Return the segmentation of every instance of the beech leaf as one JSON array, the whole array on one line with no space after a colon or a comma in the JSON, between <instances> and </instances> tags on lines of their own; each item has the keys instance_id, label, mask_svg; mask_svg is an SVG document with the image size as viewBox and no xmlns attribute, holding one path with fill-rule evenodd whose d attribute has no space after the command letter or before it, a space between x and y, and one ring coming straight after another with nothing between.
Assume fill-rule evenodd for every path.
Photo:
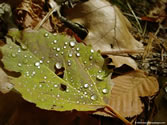
<instances>
[{"instance_id":1,"label":"beech leaf","mask_svg":"<svg viewBox=\"0 0 167 125\"><path fill-rule=\"evenodd\" d=\"M121 75L113 79L112 79L115 84L113 88L111 93L110 104L115 109L120 112L120 114L124 116L125 117L132 117L135 115L139 115L143 110L144 104L141 102L140 97L144 97L151 96L155 95L158 91L159 90L159 86L158 82L155 77L149 76L146 75L143 71L139 70L140 71L133 71L123 75Z\"/></svg>"},{"instance_id":2,"label":"beech leaf","mask_svg":"<svg viewBox=\"0 0 167 125\"><path fill-rule=\"evenodd\" d=\"M106 101L109 100L112 84L109 71L105 70L104 66L104 60L101 56L99 52L94 51L90 46L86 46L82 43L78 43L73 39L65 35L58 34L54 35L42 29L38 31L18 31L17 29L9 30L8 36L6 39L7 44L0 48L3 55L2 61L4 65L7 70L12 71L19 72L21 75L18 77L10 77L10 82L14 84L14 88L21 93L24 99L30 102L34 103L39 107L43 109L60 111L64 111L71 110L75 109L79 111L94 111L98 108L102 108L109 103Z\"/></svg>"}]
</instances>

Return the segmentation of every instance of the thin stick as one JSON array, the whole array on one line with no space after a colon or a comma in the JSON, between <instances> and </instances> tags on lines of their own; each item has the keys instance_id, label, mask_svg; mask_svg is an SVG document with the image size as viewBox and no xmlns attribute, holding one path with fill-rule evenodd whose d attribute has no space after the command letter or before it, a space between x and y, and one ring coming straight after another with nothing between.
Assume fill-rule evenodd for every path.
<instances>
[{"instance_id":1,"label":"thin stick","mask_svg":"<svg viewBox=\"0 0 167 125\"><path fill-rule=\"evenodd\" d=\"M104 51L100 53L103 55L115 55L128 54L134 54L143 53L144 51L144 49L127 49L123 50L119 50L109 51Z\"/></svg>"},{"instance_id":2,"label":"thin stick","mask_svg":"<svg viewBox=\"0 0 167 125\"><path fill-rule=\"evenodd\" d=\"M112 115L112 113L113 113L121 120L127 125L132 125L132 123L131 123L117 112L118 111L116 111L111 108L113 107L107 106L105 108L112 112L110 115ZM108 111L108 113L109 113L109 112Z\"/></svg>"},{"instance_id":3,"label":"thin stick","mask_svg":"<svg viewBox=\"0 0 167 125\"><path fill-rule=\"evenodd\" d=\"M137 17L129 3L127 1L127 4L129 8L135 19L139 27L141 34L143 31L143 30L139 21Z\"/></svg>"}]
</instances>

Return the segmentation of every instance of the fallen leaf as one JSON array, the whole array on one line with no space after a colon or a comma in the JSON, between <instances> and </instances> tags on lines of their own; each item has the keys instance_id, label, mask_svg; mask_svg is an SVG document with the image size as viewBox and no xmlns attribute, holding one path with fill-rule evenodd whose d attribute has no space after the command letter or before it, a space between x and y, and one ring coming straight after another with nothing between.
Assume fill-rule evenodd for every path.
<instances>
[{"instance_id":1,"label":"fallen leaf","mask_svg":"<svg viewBox=\"0 0 167 125\"><path fill-rule=\"evenodd\" d=\"M26 1L28 0L23 0L16 9L16 22L25 29L27 28L34 29L35 26L43 19L47 12L43 10L44 6L44 0L32 0ZM49 31L53 31L53 28L52 28L50 20L48 20L41 26L44 28L48 30Z\"/></svg>"},{"instance_id":2,"label":"fallen leaf","mask_svg":"<svg viewBox=\"0 0 167 125\"><path fill-rule=\"evenodd\" d=\"M0 67L0 92L6 94L4 93L8 93L13 87L13 86L9 81L8 76Z\"/></svg>"},{"instance_id":3,"label":"fallen leaf","mask_svg":"<svg viewBox=\"0 0 167 125\"><path fill-rule=\"evenodd\" d=\"M128 29L131 25L127 19L122 15L120 11L117 7L113 6L108 2L104 0L90 0L88 1L83 3L75 6L73 9L69 10L66 11L67 18L73 21L83 25L88 29L89 33L84 42L87 44L91 44L92 46L95 50L106 51L111 51L114 49L136 49L142 47L141 43L140 43L136 40L134 38L130 33Z\"/></svg>"},{"instance_id":4,"label":"fallen leaf","mask_svg":"<svg viewBox=\"0 0 167 125\"><path fill-rule=\"evenodd\" d=\"M132 59L128 57L116 56L109 55L109 58L113 59L112 60L112 65L113 65L117 68L118 68L125 64L129 66L135 70L139 69L138 68L138 67L135 61Z\"/></svg>"},{"instance_id":5,"label":"fallen leaf","mask_svg":"<svg viewBox=\"0 0 167 125\"><path fill-rule=\"evenodd\" d=\"M119 76L113 79L112 79L115 84L112 90L111 95L110 105L119 112L125 117L132 117L139 114L143 111L144 106L141 101L140 98L140 97L153 96L159 89L159 85L156 79L156 78L149 76L145 75L144 72L139 70L140 71L133 71L124 75Z\"/></svg>"},{"instance_id":6,"label":"fallen leaf","mask_svg":"<svg viewBox=\"0 0 167 125\"><path fill-rule=\"evenodd\" d=\"M30 102L34 103L39 107L43 109L60 111L64 111L71 110L75 109L79 111L94 111L98 108L101 108L108 104L107 100L110 96L110 91L112 87L111 79L106 70L102 69L104 62L104 60L99 53L93 50L92 48L81 43L77 43L74 39L60 34L54 35L42 29L38 31L25 31L21 32L15 29L9 31L8 36L11 36L6 39L7 43L5 46L1 47L1 49L3 56L2 61L6 69L10 71L20 72L21 74L18 78L14 77L10 77L10 81L14 84L14 88L21 93L24 99ZM60 76L60 77L55 74L56 71L63 68L64 68L64 76ZM14 41L14 42L10 39L11 37Z\"/></svg>"}]
</instances>

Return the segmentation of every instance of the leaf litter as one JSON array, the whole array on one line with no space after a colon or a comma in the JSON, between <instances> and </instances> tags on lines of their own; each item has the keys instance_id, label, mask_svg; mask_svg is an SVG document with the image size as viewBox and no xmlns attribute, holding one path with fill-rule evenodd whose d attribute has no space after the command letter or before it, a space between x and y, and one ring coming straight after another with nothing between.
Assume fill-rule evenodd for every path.
<instances>
[{"instance_id":1,"label":"leaf litter","mask_svg":"<svg viewBox=\"0 0 167 125\"><path fill-rule=\"evenodd\" d=\"M66 82L66 78L68 79L67 81L70 81L71 79L68 78L68 77L65 77L69 75L66 75L66 69L65 70L63 70L64 66L60 60L58 63L55 63L57 61L58 61L53 59L53 57L58 57L60 54L57 55L53 55L49 53L48 51L50 51L51 49L56 50L56 52L59 52L59 49L55 48L50 48L50 50L44 49L45 48L44 45L47 45L45 44L41 46L39 48L37 47L39 44L37 46L32 43L31 43L31 40L29 42L27 40L31 39L32 36L27 36L23 33L23 36L22 36L22 33L18 33L18 32L9 32L8 36L12 37L13 39L12 40L16 42L16 44L14 44L11 40L10 38L7 38L9 43L13 43L14 46L18 49L17 47L19 47L20 49L16 51L14 50L16 53L19 52L20 53L20 50L27 51L31 48L30 52L33 53L35 56L34 57L41 57L39 60L33 60L38 62L35 63L34 61L32 67L36 66L36 68L39 68L39 65L40 65L40 68L44 67L43 66L41 67L41 65L46 65L49 67L50 70L49 71L53 72L50 74L55 75L55 72L59 81L60 79L63 79L64 82L63 82L61 84L59 84L59 88L61 92L66 92L66 90L68 90L68 84L65 83ZM137 114L140 114L140 112L142 112L141 108L143 105L141 104L141 101L139 100L138 96L135 96L137 98L138 101L134 104L139 104L138 108L140 109L136 111L136 114L134 112L128 112L128 113L125 111L126 110L120 107L113 105L114 101L109 105L114 106L117 110L121 112L121 115L126 116L132 116ZM114 43L118 42L120 46L119 46L115 44L106 43L107 46L110 45L111 48L109 50L111 50L111 51L115 49L121 49L122 50L126 49L126 46L128 48L128 44L127 45L124 45L124 41L123 41L123 44L121 45L121 42L119 40ZM16 68L16 65L15 66L13 66L14 70L17 70L18 72L23 72L23 70L21 68L24 65L28 64L29 62L27 63L27 60L25 62L17 63L17 68ZM102 75L96 75L96 79L97 81L102 81L105 80L105 77L108 76L109 77L108 71L107 72L103 72ZM129 38L133 38L131 40L127 40L127 41L131 41L132 40L132 44L131 44L134 47L134 49L139 48L143 46L135 40L133 37L129 37ZM79 19L79 21L80 23L85 25L84 23L87 21L88 22L88 26L90 25L92 27L95 26L96 23L89 24L90 20L93 20L93 18L92 19L82 18L82 19ZM43 80L40 84L38 84L40 89L40 84L44 85L44 83L46 83L49 82L47 81L49 77L50 78L50 75L48 76L48 73L47 76L43 75ZM130 27L130 23L126 20L126 18L122 17L122 15L120 16L120 18L123 18L120 22L122 23L122 22L125 23L126 22L126 27ZM86 6L88 6L88 4L86 3L78 5L81 7L79 11L76 12L84 12L83 16L88 9L84 9L82 10L82 6L85 6L85 4L87 4ZM22 91L25 90L25 93L26 93L26 90L28 94L25 94L25 97L29 97L31 102L32 97L30 97L28 91L26 89L21 88L21 86L18 86L19 89L18 90L20 89ZM92 29L89 28L87 27L89 31L89 34L85 41L89 38L89 35L92 33L96 33L96 31L98 32L98 30L95 31L95 30L91 32ZM104 41L110 41L112 43L111 41L107 39L109 38L109 36L115 40L116 37L113 38L114 35L116 35L117 36L118 33L115 34L115 31L113 37L111 34L110 35L108 35L108 38L105 37L106 38ZM48 104L41 105L39 104L40 103L42 98L38 99L39 103L38 103L39 105L38 106L45 107L44 109L48 106L50 108L48 105ZM155 94L156 90L151 92L149 91L146 96L151 96L152 95ZM98 1L104 3L102 6L105 4L106 6L110 6L111 7L106 1ZM42 60L42 56L44 54L47 57L46 59L47 61L44 61ZM105 96L111 95L108 93L108 94L104 94L103 92L106 92L106 89L105 89L101 91ZM63 107L60 106L56 107L57 105L53 106L59 109L64 110ZM98 38L100 36L100 40L101 38L105 38L100 36L97 32L97 35L93 35ZM21 78L22 76L19 77L19 78L12 78L12 80L17 81L17 79ZM94 48L94 47L96 44L91 44L95 51L97 47ZM39 95L42 95L43 98L43 94L48 94L48 92L45 93L43 91L42 94L39 94ZM81 57L81 55L76 53L76 57ZM61 69L61 76L58 76L59 75L59 70ZM30 74L28 73L28 76L32 77L30 75L34 74L32 70L32 74ZM11 55L9 53L8 56L10 58L9 55L11 56L15 56L15 54ZM118 31L122 28L119 28L119 24L118 27L115 27L115 28L118 28ZM89 62L91 59L94 59L92 57L89 57ZM88 84L84 84L86 88L87 86L90 86ZM92 12L96 12L99 9L101 10L100 8L97 8L97 10ZM71 65L71 63L68 62L66 65ZM155 85L157 89L157 82L155 82ZM47 34L44 35L45 37L48 37L48 35ZM44 74L44 72L39 72L40 74ZM135 108L134 107L131 107L132 108L132 110L135 110ZM149 84L149 80L145 84ZM93 38L92 41L97 41L96 39L94 40ZM67 58L70 58L71 57L71 54ZM28 31L28 32L33 32L34 33L34 31ZM120 38L124 38L124 37L120 36ZM20 46L17 46L16 44L19 44ZM99 107L95 107L95 109L99 108ZM95 1L92 0L91 2L95 2ZM78 19L73 19L78 21ZM72 59L74 54L72 54ZM118 13L122 14L119 11ZM119 33L121 34L126 32ZM101 64L99 67L101 67L102 68ZM135 69L137 67L135 66L135 68L132 66ZM115 82L118 85L117 81ZM116 100L118 101L119 99L115 99ZM92 6L92 8L94 8L94 6ZM117 8L114 9L119 10ZM100 19L96 21L100 21ZM101 47L105 45L101 45ZM124 63L119 65L123 65ZM49 88L48 86L44 86ZM121 93L121 91L117 91ZM35 92L35 94L39 92ZM107 99L105 100L105 104ZM66 104L67 108L69 108ZM99 13L98 14L95 14L97 16ZM95 3L93 5L96 5ZM91 7L89 8L91 10ZM105 7L102 7L102 8L105 8ZM118 19L117 19L117 22L118 22ZM105 29L105 27L102 26ZM39 37L37 37L37 40ZM57 58L61 60L60 58ZM74 71L74 69L71 70ZM25 80L22 81L25 82ZM22 83L19 83L21 85ZM79 107L79 108L82 108L82 107ZM54 109L51 109L51 110L54 110ZM49 54L47 55L48 52ZM81 9L82 11L80 11ZM99 24L101 23L99 22ZM100 29L100 27L98 29ZM14 33L14 35L12 33ZM17 33L17 35L15 33ZM24 38L26 38L25 40ZM69 46L70 44L68 44ZM43 50L43 52L41 50ZM38 52L40 52L39 54ZM48 57L48 55L50 56ZM131 64L129 66L131 66ZM12 67L10 67L12 69ZM40 77L42 76L40 75ZM77 80L77 78L75 80ZM110 82L111 80L109 80ZM24 87L23 85L22 87ZM89 106L87 108L89 108ZM90 1L87 1L90 2ZM117 16L114 16L117 17ZM127 34L125 35L126 36ZM40 42L37 42L40 43ZM48 46L51 47L51 46ZM99 48L100 48L100 45ZM25 64L22 64L25 63ZM95 79L95 76L94 79ZM117 87L114 87L117 88ZM120 100L123 101L123 100ZM75 8L74 9L75 10ZM119 37L118 38L119 39ZM47 41L47 40L45 42ZM45 53L46 52L46 54ZM33 55L32 56L33 57ZM86 58L88 57L88 56ZM101 70L100 71L101 72ZM150 94L149 93L150 92ZM114 100L114 98L113 99ZM92 107L91 108L92 109Z\"/></svg>"}]
</instances>

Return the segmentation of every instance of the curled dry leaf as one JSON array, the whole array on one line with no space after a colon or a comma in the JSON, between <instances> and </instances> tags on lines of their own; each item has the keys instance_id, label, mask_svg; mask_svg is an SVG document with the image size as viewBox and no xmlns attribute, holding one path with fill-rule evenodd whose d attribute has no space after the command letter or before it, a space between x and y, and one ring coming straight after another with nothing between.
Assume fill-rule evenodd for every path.
<instances>
[{"instance_id":1,"label":"curled dry leaf","mask_svg":"<svg viewBox=\"0 0 167 125\"><path fill-rule=\"evenodd\" d=\"M136 62L132 59L128 57L117 56L109 55L109 58L113 59L112 60L112 65L113 65L118 68L122 66L124 64L125 64L129 66L135 70L138 69Z\"/></svg>"},{"instance_id":2,"label":"curled dry leaf","mask_svg":"<svg viewBox=\"0 0 167 125\"><path fill-rule=\"evenodd\" d=\"M142 103L140 99L140 97L151 96L155 94L159 89L159 86L157 81L156 78L149 76L145 75L143 71L133 71L124 75L119 76L113 79L113 81L115 84L115 85L112 90L111 95L110 105L115 109L121 113L124 117L131 117L139 114L144 110L142 109L144 105Z\"/></svg>"},{"instance_id":3,"label":"curled dry leaf","mask_svg":"<svg viewBox=\"0 0 167 125\"><path fill-rule=\"evenodd\" d=\"M4 93L4 94L9 92L13 87L14 86L10 83L9 82L7 74L0 68L0 92Z\"/></svg>"},{"instance_id":4,"label":"curled dry leaf","mask_svg":"<svg viewBox=\"0 0 167 125\"><path fill-rule=\"evenodd\" d=\"M127 28L131 26L129 22L121 13L119 9L114 6L113 6L108 2L104 0L90 0L87 2L85 2L76 6L72 9L67 11L66 15L69 15L66 17L73 21L79 23L83 25L87 28L89 32L87 38L86 36L85 43L87 44L91 44L95 50L107 51L111 51L114 49L133 49L140 48L142 45L136 40L134 38L130 33Z\"/></svg>"},{"instance_id":5,"label":"curled dry leaf","mask_svg":"<svg viewBox=\"0 0 167 125\"><path fill-rule=\"evenodd\" d=\"M46 14L46 13L43 8L44 8L44 0L23 0L20 5L16 8L16 15L17 13L16 17L17 23L21 25L24 28L29 28L33 29L44 17ZM50 20L48 20L41 26L43 27L49 31L53 31L53 29L51 25Z\"/></svg>"}]
</instances>

